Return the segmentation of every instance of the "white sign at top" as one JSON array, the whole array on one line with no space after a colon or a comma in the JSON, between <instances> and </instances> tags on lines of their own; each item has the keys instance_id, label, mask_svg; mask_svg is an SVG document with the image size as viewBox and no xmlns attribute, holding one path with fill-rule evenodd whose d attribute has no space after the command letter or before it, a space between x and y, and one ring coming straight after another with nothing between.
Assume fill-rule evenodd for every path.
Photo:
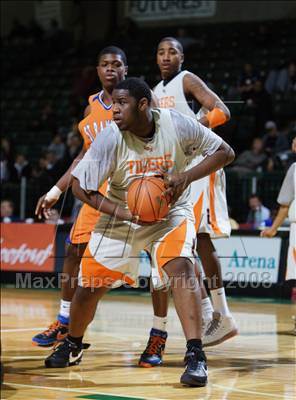
<instances>
[{"instance_id":1,"label":"white sign at top","mask_svg":"<svg viewBox=\"0 0 296 400\"><path fill-rule=\"evenodd\" d=\"M211 17L215 15L216 9L216 1L190 0L129 0L126 4L125 16L133 19L136 21L156 21L176 19L182 19L198 17Z\"/></svg>"}]
</instances>

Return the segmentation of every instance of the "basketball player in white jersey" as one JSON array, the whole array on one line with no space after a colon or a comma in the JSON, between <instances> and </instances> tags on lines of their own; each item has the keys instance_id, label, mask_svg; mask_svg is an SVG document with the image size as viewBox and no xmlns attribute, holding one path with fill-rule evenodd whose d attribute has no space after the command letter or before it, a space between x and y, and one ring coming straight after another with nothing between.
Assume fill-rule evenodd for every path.
<instances>
[{"instance_id":1,"label":"basketball player in white jersey","mask_svg":"<svg viewBox=\"0 0 296 400\"><path fill-rule=\"evenodd\" d=\"M99 210L102 214L97 223L80 264L79 284L71 304L69 334L67 338L56 347L54 351L45 361L45 365L52 368L72 366L79 363L82 357L84 332L94 316L98 301L111 288L127 283L132 286L137 286L139 267L136 257L141 249L146 249L150 255L154 287L169 287L172 291L175 304L187 342L187 350L185 358L186 368L181 377L181 383L191 386L204 386L207 382L206 358L202 350L201 333L201 296L194 268L193 247L195 236L193 210L188 189L191 182L201 178L231 162L235 158L232 149L220 138L197 121L173 110L151 109L152 96L148 85L140 79L130 78L117 85L113 92L113 121L94 141L82 160L73 171L74 180L72 188L74 194L82 201ZM144 224L128 210L126 199L128 187L137 178L152 175L164 164L168 167L165 184L174 201L165 220ZM188 170L188 164L195 156L201 154L205 157L201 163ZM109 186L106 196L101 195L97 190L107 178ZM142 165L143 171L137 172L137 165Z\"/></svg>"},{"instance_id":2,"label":"basketball player in white jersey","mask_svg":"<svg viewBox=\"0 0 296 400\"><path fill-rule=\"evenodd\" d=\"M228 308L221 273L221 265L211 238L229 237L231 229L228 214L225 189L225 177L223 169L193 183L191 187L192 201L194 205L195 225L197 236L197 251L204 269L214 306L204 290L203 295L203 312L204 332L203 343L207 346L216 345L236 335L237 329L235 322ZM201 79L191 72L181 69L184 58L182 45L174 38L168 37L160 41L157 52L157 61L163 80L157 84L153 91L157 98L161 108L173 108L186 115L195 118L206 127L214 128L225 123L230 117L229 110L219 97L212 91L207 86ZM139 365L146 367L162 364L162 349L167 336L166 327L168 303L168 293L161 291L152 291L154 313L153 324L147 346L140 359ZM193 110L198 104L200 108L198 114ZM195 159L195 164L201 161L202 157Z\"/></svg>"}]
</instances>

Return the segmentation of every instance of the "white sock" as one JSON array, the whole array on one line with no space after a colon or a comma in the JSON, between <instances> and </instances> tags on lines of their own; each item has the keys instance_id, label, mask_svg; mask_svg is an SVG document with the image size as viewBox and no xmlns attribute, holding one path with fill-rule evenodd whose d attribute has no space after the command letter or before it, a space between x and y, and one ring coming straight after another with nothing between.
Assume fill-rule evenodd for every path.
<instances>
[{"instance_id":1,"label":"white sock","mask_svg":"<svg viewBox=\"0 0 296 400\"><path fill-rule=\"evenodd\" d=\"M205 297L207 298L202 299L202 318L205 320L211 320L212 318L212 314L214 310L212 305L211 300L209 297Z\"/></svg>"},{"instance_id":2,"label":"white sock","mask_svg":"<svg viewBox=\"0 0 296 400\"><path fill-rule=\"evenodd\" d=\"M210 292L213 304L214 310L217 311L223 315L231 315L230 311L228 307L226 297L224 288L222 287L223 288L213 289L215 290L210 290Z\"/></svg>"},{"instance_id":3,"label":"white sock","mask_svg":"<svg viewBox=\"0 0 296 400\"><path fill-rule=\"evenodd\" d=\"M59 313L62 317L69 318L70 313L70 309L71 301L60 300L60 308Z\"/></svg>"},{"instance_id":4,"label":"white sock","mask_svg":"<svg viewBox=\"0 0 296 400\"><path fill-rule=\"evenodd\" d=\"M153 328L166 332L166 329L167 317L159 317L154 315L153 318Z\"/></svg>"}]
</instances>

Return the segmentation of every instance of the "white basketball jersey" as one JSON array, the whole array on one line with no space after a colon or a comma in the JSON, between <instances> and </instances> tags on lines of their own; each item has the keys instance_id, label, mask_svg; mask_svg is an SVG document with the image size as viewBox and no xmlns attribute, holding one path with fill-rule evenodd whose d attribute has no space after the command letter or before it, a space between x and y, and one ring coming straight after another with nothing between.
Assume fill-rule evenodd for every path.
<instances>
[{"instance_id":1,"label":"white basketball jersey","mask_svg":"<svg viewBox=\"0 0 296 400\"><path fill-rule=\"evenodd\" d=\"M218 170L212 177L206 177L192 183L190 194L194 209L196 231L203 233L209 233L212 238L224 237L230 235L230 226L227 207L225 187L225 175L223 170ZM161 108L173 108L182 113L198 120L209 111L202 106L196 115L191 109L185 96L183 82L184 76L191 73L185 69L179 73L165 85L163 80L156 85L153 91L158 99ZM192 168L203 160L202 155L194 159L188 168ZM223 181L223 186L218 184Z\"/></svg>"}]
</instances>

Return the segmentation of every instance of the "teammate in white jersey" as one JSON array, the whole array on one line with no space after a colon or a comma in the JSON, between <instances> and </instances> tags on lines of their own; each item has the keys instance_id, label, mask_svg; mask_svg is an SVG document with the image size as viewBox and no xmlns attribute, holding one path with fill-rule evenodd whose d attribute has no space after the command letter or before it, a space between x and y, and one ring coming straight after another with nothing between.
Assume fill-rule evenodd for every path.
<instances>
[{"instance_id":1,"label":"teammate in white jersey","mask_svg":"<svg viewBox=\"0 0 296 400\"><path fill-rule=\"evenodd\" d=\"M135 257L144 248L149 252L154 279L153 284L157 287L169 286L172 292L175 304L187 341L186 368L181 378L181 383L193 386L204 386L207 381L207 371L205 355L202 350L201 333L201 295L194 269L193 247L195 238L193 211L188 188L191 182L201 178L231 162L235 156L232 149L219 137L195 120L173 110L151 109L151 92L146 83L135 77L119 83L113 92L113 114L114 122L97 137L81 161L72 173L75 179L72 187L74 195L91 206L99 209L102 214L93 232L80 266L79 285L71 304L69 335L67 339L59 344L45 363L47 367L65 367L79 363L82 356L82 339L85 331L94 316L98 300L111 288L126 283L133 286L137 285L139 264ZM169 165L165 182L174 199L166 220L154 223L142 223L128 210L126 200L127 190L131 182L139 176L155 174L156 163L148 162L152 157L158 160L157 166ZM206 158L199 165L188 170L187 165L195 155L201 154ZM106 179L110 180L106 197L101 195L97 190ZM140 164L147 167L139 174L133 166Z\"/></svg>"},{"instance_id":2,"label":"teammate in white jersey","mask_svg":"<svg viewBox=\"0 0 296 400\"><path fill-rule=\"evenodd\" d=\"M203 340L204 344L209 346L217 344L237 334L237 328L233 318L228 308L221 273L221 265L211 238L229 237L231 230L227 207L225 187L225 177L223 168L215 173L195 182L191 186L192 201L194 205L195 225L197 236L197 250L206 275L214 306L214 310L205 290L203 294L203 314L205 333ZM157 98L161 108L173 108L189 116L199 120L204 125L211 128L224 124L230 117L229 110L219 97L212 91L207 86L200 78L188 71L182 71L182 64L184 60L182 45L174 38L168 37L160 41L157 52L157 61L163 80L157 84L153 91ZM160 350L160 345L163 339L167 337L166 328L166 320L168 305L168 293L155 290L152 294L154 311L153 327L150 333L150 339L144 352L141 356L139 364L145 367L151 367L162 363L162 354ZM201 161L202 156L194 160L195 165ZM195 113L197 106L200 110L197 115Z\"/></svg>"}]
</instances>

